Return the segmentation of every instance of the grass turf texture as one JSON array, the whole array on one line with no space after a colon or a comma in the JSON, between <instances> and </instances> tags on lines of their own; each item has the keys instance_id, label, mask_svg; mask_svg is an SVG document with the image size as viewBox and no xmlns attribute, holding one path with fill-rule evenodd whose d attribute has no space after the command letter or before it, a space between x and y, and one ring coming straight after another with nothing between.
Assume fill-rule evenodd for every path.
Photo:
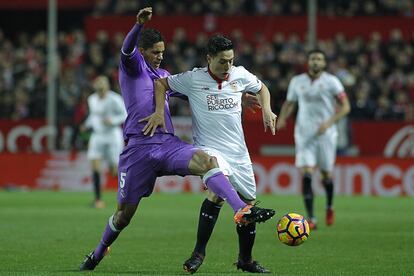
<instances>
[{"instance_id":1,"label":"grass turf texture","mask_svg":"<svg viewBox=\"0 0 414 276\"><path fill-rule=\"evenodd\" d=\"M412 258L414 239L414 200L410 198L335 197L336 223L329 228L324 225L324 197L316 197L316 213L319 219L319 229L311 232L309 240L299 247L289 247L279 242L276 236L276 219L289 212L304 213L301 196L281 196L259 195L262 206L276 208L277 216L266 224L258 224L254 257L276 275L412 275ZM85 255L95 247L100 238L105 225L115 206L115 193L105 193L104 198L109 207L99 211L88 206L93 193L55 192L4 192L0 193L0 275L79 275L78 268ZM132 222L113 245L111 252L94 271L94 275L184 275L182 264L194 247L199 208L204 196L200 194L155 194L148 199L144 199ZM232 275L240 274L232 264L237 258L237 238L230 208L226 205L223 209L207 250L207 258L196 275Z\"/></svg>"}]
</instances>

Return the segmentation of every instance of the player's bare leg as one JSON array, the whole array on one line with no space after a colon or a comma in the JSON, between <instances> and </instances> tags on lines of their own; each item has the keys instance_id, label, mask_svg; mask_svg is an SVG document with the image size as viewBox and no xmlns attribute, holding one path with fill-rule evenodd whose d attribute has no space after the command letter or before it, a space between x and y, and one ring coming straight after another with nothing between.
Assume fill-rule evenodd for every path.
<instances>
[{"instance_id":1,"label":"player's bare leg","mask_svg":"<svg viewBox=\"0 0 414 276\"><path fill-rule=\"evenodd\" d=\"M314 215L314 196L312 186L312 178L314 170L310 167L304 167L301 169L302 175L302 191L304 199L304 202L308 217L308 222L311 229L316 229L317 227L317 223L316 218Z\"/></svg>"},{"instance_id":2,"label":"player's bare leg","mask_svg":"<svg viewBox=\"0 0 414 276\"><path fill-rule=\"evenodd\" d=\"M322 183L325 189L326 193L327 200L326 203L326 224L329 226L333 224L334 222L334 212L333 205L334 189L332 177L330 172L325 171L321 171L322 177Z\"/></svg>"},{"instance_id":3,"label":"player's bare leg","mask_svg":"<svg viewBox=\"0 0 414 276\"><path fill-rule=\"evenodd\" d=\"M116 240L120 233L130 222L136 211L138 204L118 204L116 212L110 217L103 234L101 240L95 250L88 254L80 266L80 271L89 270L94 270L95 268L103 258L104 256L108 254L110 245Z\"/></svg>"},{"instance_id":4,"label":"player's bare leg","mask_svg":"<svg viewBox=\"0 0 414 276\"><path fill-rule=\"evenodd\" d=\"M111 176L116 177L118 172L118 166L115 164L111 164L109 170L110 168L110 172Z\"/></svg>"}]
</instances>

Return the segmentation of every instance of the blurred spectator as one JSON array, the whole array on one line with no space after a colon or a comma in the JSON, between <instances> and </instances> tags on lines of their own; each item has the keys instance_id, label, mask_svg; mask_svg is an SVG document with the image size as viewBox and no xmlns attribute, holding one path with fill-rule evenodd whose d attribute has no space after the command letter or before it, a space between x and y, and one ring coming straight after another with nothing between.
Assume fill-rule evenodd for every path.
<instances>
[{"instance_id":1,"label":"blurred spectator","mask_svg":"<svg viewBox=\"0 0 414 276\"><path fill-rule=\"evenodd\" d=\"M343 83L351 101L352 108L350 120L414 120L414 71L412 64L414 57L414 32L411 40L404 40L400 30L395 29L390 32L389 37L383 38L379 32L374 30L366 40L361 37L347 37L340 32L332 38L318 41L318 47L326 52L328 59L328 70L338 76ZM97 32L95 39L87 42L83 29L64 30L58 33L59 71L58 98L58 114L59 126L69 126L75 133L77 124L81 119L83 101L90 88L90 81L100 74L110 77L112 87L118 91L118 70L119 50L125 34L118 33L111 37L104 31ZM19 120L26 118L44 118L47 86L46 61L47 37L44 31L31 33L23 32L6 36L0 28L0 118ZM264 81L271 91L273 100L272 107L278 113L287 91L288 80L294 75L305 71L306 55L306 44L299 35L293 33L286 35L276 31L271 40L267 40L259 31L252 42L246 39L241 29L234 29L228 33L234 41L237 60L237 64L249 68ZM97 0L92 15L98 16L116 12L134 14L139 5L153 5L156 11L169 15L174 13L211 14L206 22L213 30L217 21L215 14L231 15L236 13L249 15L304 14L306 10L306 0L282 1L258 0L253 1L207 0L194 1L186 0L144 1L133 1ZM387 15L412 16L413 0L399 1L380 0L360 1L341 1L319 1L320 14L336 16L372 15L376 14ZM164 54L164 67L172 73L184 71L197 66L206 66L204 45L208 34L198 33L195 42L189 42L185 29L177 29ZM171 103L172 115L186 116L190 114L189 108L174 99ZM73 141L68 144L81 146L82 142Z\"/></svg>"},{"instance_id":2,"label":"blurred spectator","mask_svg":"<svg viewBox=\"0 0 414 276\"><path fill-rule=\"evenodd\" d=\"M394 115L392 111L391 104L390 100L384 95L380 95L378 99L377 100L377 106L375 111L374 118L377 120L390 120L394 119Z\"/></svg>"},{"instance_id":3,"label":"blurred spectator","mask_svg":"<svg viewBox=\"0 0 414 276\"><path fill-rule=\"evenodd\" d=\"M93 9L93 15L98 16L109 14L135 14L135 10L148 6L153 6L156 14L160 15L164 15L168 12L169 15L178 15L187 13L190 11L192 15L204 15L210 13L229 16L242 14L245 15L305 15L307 10L307 0L280 0L276 1L268 0L200 0L198 1L186 0L140 1L132 0L95 0L95 5ZM352 0L337 0L335 1L318 1L318 6L319 14L330 16L398 16L413 17L414 5L412 0L370 0L366 1Z\"/></svg>"},{"instance_id":4,"label":"blurred spectator","mask_svg":"<svg viewBox=\"0 0 414 276\"><path fill-rule=\"evenodd\" d=\"M393 30L390 35L390 43L385 43L377 32L373 32L370 38L366 41L359 37L348 39L343 34L338 34L332 39L319 41L319 47L326 51L329 59L329 70L340 78L349 94L353 108L351 119L371 119L376 118L405 120L412 117L410 107L401 107L403 97L407 103L414 100L414 69L410 67L414 54L414 43L402 40L400 30ZM7 38L0 31L0 94L1 118L9 118L20 119L28 117L35 118L44 117L45 113L44 107L46 86L46 36L43 31L31 35L21 32L14 41ZM123 34L119 33L109 38L106 32L99 32L94 41L86 43L84 34L80 29L69 32L59 32L60 78L58 94L59 118L61 124L65 125L72 120L75 107L79 100L84 89L89 86L89 81L99 74L105 74L112 80L113 86L117 88L117 62ZM295 33L286 37L280 33L276 33L270 42L258 33L255 42L251 43L245 40L241 30L234 30L231 35L235 42L237 55L237 63L250 68L265 81L270 88L274 99L273 106L277 112L286 92L288 79L293 75L304 71L306 56L303 42ZM177 29L173 38L166 50L164 64L172 73L187 70L195 66L205 66L204 46L207 34L200 33L194 43L189 43L184 29ZM173 114L186 115L189 111L175 106L176 102L172 102ZM381 110L374 114L377 105L381 105ZM387 109L388 105L391 110L389 115Z\"/></svg>"},{"instance_id":5,"label":"blurred spectator","mask_svg":"<svg viewBox=\"0 0 414 276\"><path fill-rule=\"evenodd\" d=\"M394 97L394 101L392 104L392 111L394 114L395 119L400 120L408 121L413 119L413 105L412 101L407 100L409 99L409 98L406 92L402 90L398 90L400 91L397 91Z\"/></svg>"},{"instance_id":6,"label":"blurred spectator","mask_svg":"<svg viewBox=\"0 0 414 276\"><path fill-rule=\"evenodd\" d=\"M374 115L376 106L374 101L370 97L370 86L369 82L365 81L360 83L356 90L355 97L354 99L351 99L351 117L355 119L364 120L369 120L374 118Z\"/></svg>"}]
</instances>

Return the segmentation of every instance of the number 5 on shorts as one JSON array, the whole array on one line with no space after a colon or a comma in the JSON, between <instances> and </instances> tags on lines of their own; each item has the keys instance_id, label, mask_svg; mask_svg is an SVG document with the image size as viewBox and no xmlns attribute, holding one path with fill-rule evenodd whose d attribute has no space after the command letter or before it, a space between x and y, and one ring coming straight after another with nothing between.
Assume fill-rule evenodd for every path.
<instances>
[{"instance_id":1,"label":"number 5 on shorts","mask_svg":"<svg viewBox=\"0 0 414 276\"><path fill-rule=\"evenodd\" d=\"M125 180L126 174L125 172L121 172L120 176L120 180L119 185L121 189L124 188L125 184Z\"/></svg>"}]
</instances>

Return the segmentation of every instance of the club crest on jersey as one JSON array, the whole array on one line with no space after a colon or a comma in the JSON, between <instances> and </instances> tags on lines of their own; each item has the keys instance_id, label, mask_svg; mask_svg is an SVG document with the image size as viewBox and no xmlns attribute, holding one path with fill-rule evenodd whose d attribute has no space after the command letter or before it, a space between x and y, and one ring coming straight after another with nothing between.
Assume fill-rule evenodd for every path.
<instances>
[{"instance_id":1,"label":"club crest on jersey","mask_svg":"<svg viewBox=\"0 0 414 276\"><path fill-rule=\"evenodd\" d=\"M237 81L233 81L231 82L230 83L230 87L233 89L231 90L237 91L238 83Z\"/></svg>"}]
</instances>

